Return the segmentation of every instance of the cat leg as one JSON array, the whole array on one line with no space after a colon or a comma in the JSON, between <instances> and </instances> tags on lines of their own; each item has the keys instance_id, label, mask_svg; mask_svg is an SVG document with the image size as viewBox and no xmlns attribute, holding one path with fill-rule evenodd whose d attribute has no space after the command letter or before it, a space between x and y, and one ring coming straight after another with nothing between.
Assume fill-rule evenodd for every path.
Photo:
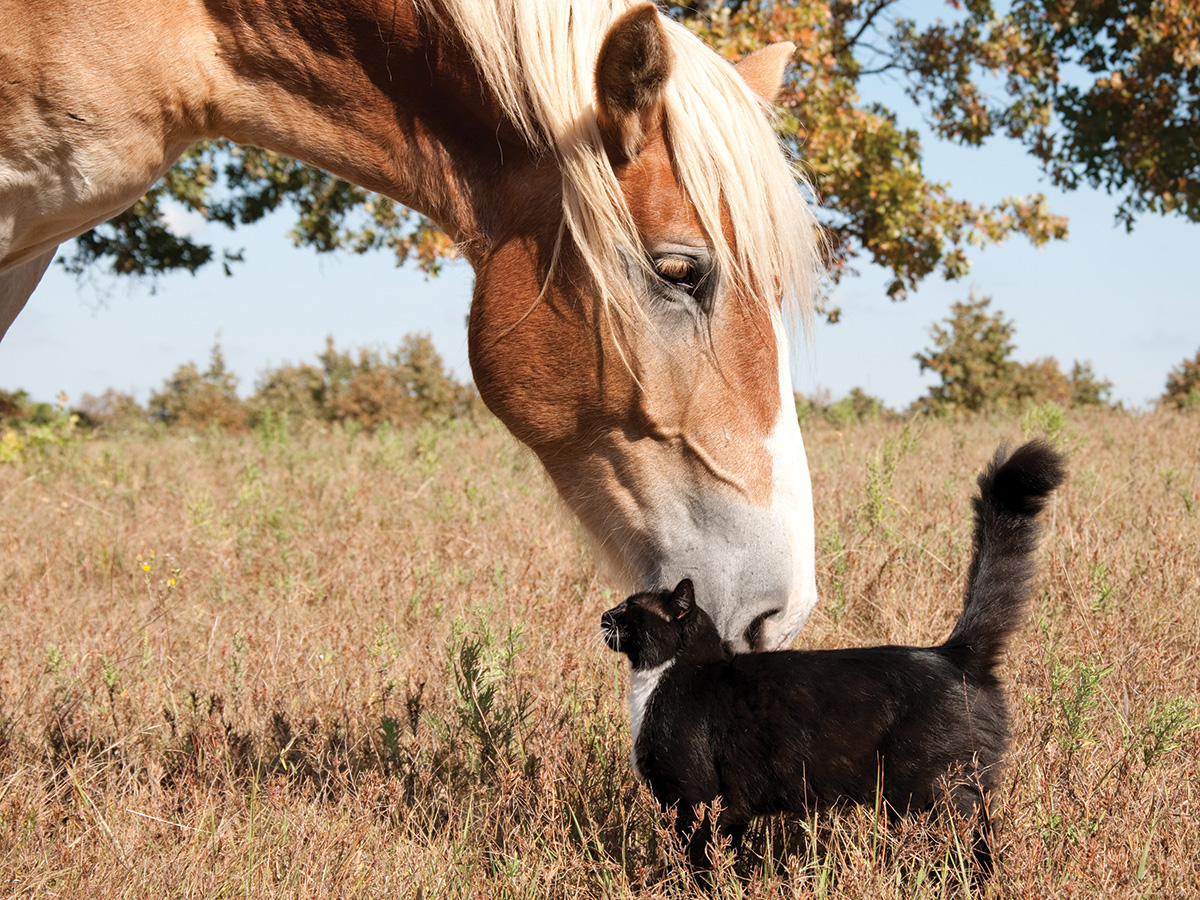
<instances>
[{"instance_id":1,"label":"cat leg","mask_svg":"<svg viewBox=\"0 0 1200 900\"><path fill-rule=\"evenodd\" d=\"M682 803L676 807L675 830L678 840L685 851L692 869L696 873L707 873L711 868L708 850L712 841L713 833L709 808L703 805L694 806Z\"/></svg>"},{"instance_id":2,"label":"cat leg","mask_svg":"<svg viewBox=\"0 0 1200 900\"><path fill-rule=\"evenodd\" d=\"M748 817L739 816L733 817L721 809L719 799L711 806L698 806L691 809L691 818L686 834L686 847L690 864L702 884L711 887L711 873L722 861L723 846L728 845L736 860L748 825Z\"/></svg>"},{"instance_id":3,"label":"cat leg","mask_svg":"<svg viewBox=\"0 0 1200 900\"><path fill-rule=\"evenodd\" d=\"M971 851L973 862L973 879L978 887L987 881L994 872L995 861L993 855L993 848L996 837L992 814L985 791L978 785L960 783L952 789L950 800L959 823L963 827L964 843Z\"/></svg>"},{"instance_id":4,"label":"cat leg","mask_svg":"<svg viewBox=\"0 0 1200 900\"><path fill-rule=\"evenodd\" d=\"M744 836L748 827L748 821L742 820L730 821L727 816L723 816L719 824L720 837L728 839L730 848L733 850L735 857L739 854Z\"/></svg>"}]
</instances>

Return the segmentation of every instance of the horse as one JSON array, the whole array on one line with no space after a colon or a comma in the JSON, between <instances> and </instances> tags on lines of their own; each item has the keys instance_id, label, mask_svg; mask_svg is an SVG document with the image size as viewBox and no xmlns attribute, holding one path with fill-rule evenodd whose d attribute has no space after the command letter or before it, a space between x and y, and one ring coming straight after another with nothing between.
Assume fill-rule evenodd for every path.
<instances>
[{"instance_id":1,"label":"horse","mask_svg":"<svg viewBox=\"0 0 1200 900\"><path fill-rule=\"evenodd\" d=\"M128 208L193 142L220 137L286 154L424 213L449 234L476 272L467 346L476 388L491 411L536 454L562 498L619 576L641 590L663 590L689 577L731 649L773 649L791 643L816 601L811 483L792 393L785 313L807 325L820 264L820 235L803 184L772 126L770 109L795 46L775 43L731 64L680 24L638 0L91 0L0 0L0 337L22 309L60 244Z\"/></svg>"}]
</instances>

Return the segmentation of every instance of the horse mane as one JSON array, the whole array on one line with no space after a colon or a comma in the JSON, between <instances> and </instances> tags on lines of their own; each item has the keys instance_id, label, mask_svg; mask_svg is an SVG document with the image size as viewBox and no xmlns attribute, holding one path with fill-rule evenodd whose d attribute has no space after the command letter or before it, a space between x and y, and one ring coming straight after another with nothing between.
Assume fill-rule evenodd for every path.
<instances>
[{"instance_id":1,"label":"horse mane","mask_svg":"<svg viewBox=\"0 0 1200 900\"><path fill-rule=\"evenodd\" d=\"M608 307L615 305L621 318L639 315L627 307L629 272L618 249L643 262L646 255L603 144L594 108L596 59L611 22L640 0L417 0L418 7L460 36L509 118L533 147L555 153L562 173L563 228L570 234ZM674 170L716 252L719 271L745 289L737 292L778 311L773 302L779 298L809 326L820 265L819 230L802 190L810 189L772 128L773 110L747 86L732 66L682 25L664 16L665 29L673 54L673 69L664 96L665 127ZM729 216L736 245L732 246L722 226L722 210Z\"/></svg>"}]
</instances>

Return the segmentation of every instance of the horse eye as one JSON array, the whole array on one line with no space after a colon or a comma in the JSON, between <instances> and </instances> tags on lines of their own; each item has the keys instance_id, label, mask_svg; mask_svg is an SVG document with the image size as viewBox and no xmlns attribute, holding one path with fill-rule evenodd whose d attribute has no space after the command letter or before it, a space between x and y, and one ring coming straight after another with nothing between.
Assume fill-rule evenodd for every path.
<instances>
[{"instance_id":1,"label":"horse eye","mask_svg":"<svg viewBox=\"0 0 1200 900\"><path fill-rule=\"evenodd\" d=\"M695 290L699 281L699 272L696 263L692 260L679 256L665 256L654 260L654 267L656 272L663 280L684 290L691 294Z\"/></svg>"}]
</instances>

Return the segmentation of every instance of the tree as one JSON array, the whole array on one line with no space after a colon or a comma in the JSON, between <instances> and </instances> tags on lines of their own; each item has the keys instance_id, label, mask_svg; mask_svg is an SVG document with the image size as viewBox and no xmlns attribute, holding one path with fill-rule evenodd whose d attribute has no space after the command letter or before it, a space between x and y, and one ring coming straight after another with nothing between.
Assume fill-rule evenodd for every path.
<instances>
[{"instance_id":1,"label":"tree","mask_svg":"<svg viewBox=\"0 0 1200 900\"><path fill-rule=\"evenodd\" d=\"M323 253L344 250L360 254L379 249L391 250L399 265L412 259L425 272L436 273L445 259L453 254L453 243L428 219L392 201L277 153L218 140L201 142L188 150L162 180L128 210L77 238L72 252L61 260L68 271L78 275L103 262L117 275L152 275L181 270L193 272L217 259L215 249L172 231L165 216L171 203L230 229L257 222L279 208L290 207L298 214L290 235L294 243ZM242 252L226 252L220 257L228 275L232 265L243 260Z\"/></svg>"},{"instance_id":2,"label":"tree","mask_svg":"<svg viewBox=\"0 0 1200 900\"><path fill-rule=\"evenodd\" d=\"M1159 400L1159 406L1167 408L1186 408L1200 405L1200 350L1193 359L1184 359L1177 368L1172 369L1168 375L1164 393Z\"/></svg>"},{"instance_id":3,"label":"tree","mask_svg":"<svg viewBox=\"0 0 1200 900\"><path fill-rule=\"evenodd\" d=\"M969 270L968 248L1022 234L1037 245L1066 235L1066 221L1049 210L1043 194L1013 197L991 206L967 202L925 174L918 132L901 126L896 111L864 100L859 90L870 78L884 73L901 81L938 136L972 146L1000 133L1021 141L1060 188L1094 185L1118 196L1117 216L1129 227L1140 212L1176 213L1200 222L1200 107L1200 17L1196 0L1017 0L1001 15L989 0L947 0L945 21L904 18L899 0L699 0L670 5L669 10L732 59L772 41L792 39L800 49L784 90L782 131L814 177L821 220L830 232L830 269L836 280L864 257L892 272L888 293L897 300L931 273L958 279ZM213 248L173 234L163 218L167 199L229 227L254 221L285 205L297 211L293 240L321 251L386 249L433 272L453 246L428 220L391 202L272 153L215 142L197 146L134 209L81 238L66 265L76 271L105 260L119 273L142 274L181 268L193 270L217 259ZM234 252L223 259L227 268L241 256Z\"/></svg>"},{"instance_id":4,"label":"tree","mask_svg":"<svg viewBox=\"0 0 1200 900\"><path fill-rule=\"evenodd\" d=\"M1091 363L1076 361L1068 378L1071 388L1071 407L1106 406L1110 404L1112 382L1097 375L1092 368Z\"/></svg>"},{"instance_id":5,"label":"tree","mask_svg":"<svg viewBox=\"0 0 1200 900\"><path fill-rule=\"evenodd\" d=\"M931 371L941 377L941 385L931 386L928 396L917 402L923 409L936 412L978 412L999 404L1011 391L1017 372L1017 364L1012 359L1014 326L1000 311L989 313L990 298L975 299L972 295L969 301L954 303L944 325L934 324L929 331L935 346L915 355L922 372Z\"/></svg>"},{"instance_id":6,"label":"tree","mask_svg":"<svg viewBox=\"0 0 1200 900\"><path fill-rule=\"evenodd\" d=\"M991 299L972 297L967 302L954 303L944 324L934 324L929 331L935 346L915 355L922 372L931 371L940 376L941 384L931 386L928 394L914 405L919 409L937 414L984 412L1017 408L1023 405L1051 402L1070 407L1106 405L1112 383L1097 376L1088 362L1074 362L1070 375L1064 374L1055 357L1045 357L1029 363L1021 363L1013 359L1015 326L1000 311L990 312Z\"/></svg>"},{"instance_id":7,"label":"tree","mask_svg":"<svg viewBox=\"0 0 1200 900\"><path fill-rule=\"evenodd\" d=\"M166 424L197 428L215 426L230 430L242 430L248 425L246 411L236 392L238 377L228 370L219 342L211 348L209 367L202 373L193 361L180 366L158 391L152 394L149 401L150 418Z\"/></svg>"},{"instance_id":8,"label":"tree","mask_svg":"<svg viewBox=\"0 0 1200 900\"><path fill-rule=\"evenodd\" d=\"M768 42L790 39L798 45L797 57L778 101L786 113L780 129L812 175L821 219L830 238L830 263L833 280L853 272L852 261L863 256L893 273L887 294L899 300L931 273L957 280L970 270L967 248L1001 241L1012 235L1023 235L1037 245L1066 236L1066 219L1052 214L1043 194L1011 198L989 207L953 197L949 185L932 180L925 174L918 131L901 126L896 111L863 100L859 90L865 80L885 72L918 79L912 63L899 55L909 45L900 39L901 21L886 22L885 13L896 0L856 3L843 0L800 0L794 3L729 2L700 3L677 8L701 35L730 57L739 57ZM826 310L835 321L838 310Z\"/></svg>"},{"instance_id":9,"label":"tree","mask_svg":"<svg viewBox=\"0 0 1200 900\"><path fill-rule=\"evenodd\" d=\"M1183 0L1017 0L1002 17L988 0L967 0L965 17L957 23L920 29L910 21L899 22L892 46L896 62L916 76L909 93L930 103L933 123L943 137L975 145L994 133L1004 133L1021 141L1056 185L1069 190L1086 183L1119 196L1117 218L1131 229L1137 212L1176 213L1200 223L1200 2ZM971 72L982 72L1003 80L1004 93L991 98Z\"/></svg>"}]
</instances>

